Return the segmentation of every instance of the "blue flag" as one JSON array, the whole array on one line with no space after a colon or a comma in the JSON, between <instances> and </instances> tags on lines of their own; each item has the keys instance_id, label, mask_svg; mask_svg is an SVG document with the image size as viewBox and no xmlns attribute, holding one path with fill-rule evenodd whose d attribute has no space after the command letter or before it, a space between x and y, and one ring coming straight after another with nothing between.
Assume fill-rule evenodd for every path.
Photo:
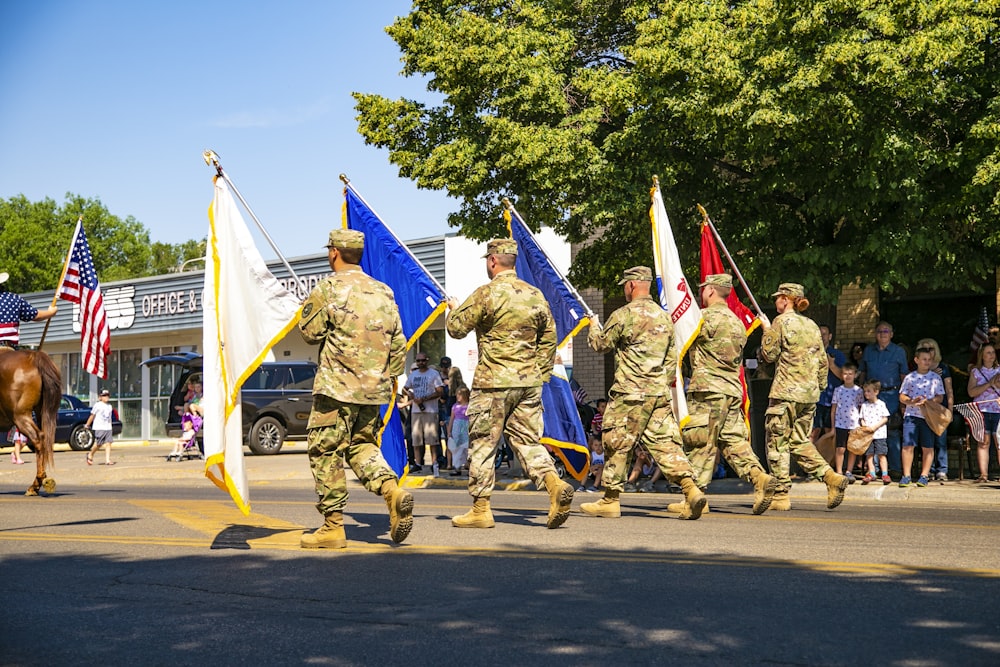
<instances>
[{"instance_id":1,"label":"blue flag","mask_svg":"<svg viewBox=\"0 0 1000 667\"><path fill-rule=\"evenodd\" d=\"M394 235L384 223L349 186L345 191L345 201L343 209L343 223L346 228L365 233L365 246L361 266L366 274L388 285L393 291L409 349L430 325L446 308L446 295L404 244ZM401 418L394 401L381 407L384 428L378 436L383 457L398 476L403 477L407 471L407 458Z\"/></svg>"},{"instance_id":2,"label":"blue flag","mask_svg":"<svg viewBox=\"0 0 1000 667\"><path fill-rule=\"evenodd\" d=\"M519 246L515 269L518 277L539 289L548 302L554 318L560 347L589 323L588 309L559 273L517 212L510 208L503 212L511 234ZM542 444L548 445L565 466L568 473L582 483L589 473L590 459L586 435L567 376L561 366L557 365L549 380L542 388L543 420Z\"/></svg>"}]
</instances>

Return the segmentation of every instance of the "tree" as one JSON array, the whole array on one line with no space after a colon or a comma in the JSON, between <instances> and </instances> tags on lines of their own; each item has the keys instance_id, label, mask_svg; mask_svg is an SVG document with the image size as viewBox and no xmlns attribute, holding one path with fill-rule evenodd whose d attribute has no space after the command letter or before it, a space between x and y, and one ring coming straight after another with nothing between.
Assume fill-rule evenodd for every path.
<instances>
[{"instance_id":1,"label":"tree","mask_svg":"<svg viewBox=\"0 0 1000 667\"><path fill-rule=\"evenodd\" d=\"M82 215L89 244L100 281L104 282L155 275L178 265L180 260L203 255L203 245L191 240L174 246L167 244L150 244L149 234L145 227L131 216L122 219L111 214L100 201L68 193L62 206L48 198L39 202L30 202L22 194L0 202L0 270L10 273L8 286L12 291L23 293L56 289L78 218Z\"/></svg>"},{"instance_id":2,"label":"tree","mask_svg":"<svg viewBox=\"0 0 1000 667\"><path fill-rule=\"evenodd\" d=\"M663 0L659 2L578 0L484 1L417 0L413 11L386 29L403 50L403 75L425 75L438 104L356 93L359 129L367 142L388 149L391 161L420 187L445 190L463 203L448 223L479 240L502 233L499 199L509 195L531 225L547 224L573 242L595 238L578 256L570 275L577 283L609 288L624 266L652 263L648 212L651 177L658 173L679 246L694 270L698 242L696 202L705 205L753 287L766 291L782 281L804 282L812 295L831 300L854 279L889 290L916 281L935 288L962 287L995 271L1000 232L992 222L1000 212L1000 113L997 39L1000 0L821 0L811 3Z\"/></svg>"}]
</instances>

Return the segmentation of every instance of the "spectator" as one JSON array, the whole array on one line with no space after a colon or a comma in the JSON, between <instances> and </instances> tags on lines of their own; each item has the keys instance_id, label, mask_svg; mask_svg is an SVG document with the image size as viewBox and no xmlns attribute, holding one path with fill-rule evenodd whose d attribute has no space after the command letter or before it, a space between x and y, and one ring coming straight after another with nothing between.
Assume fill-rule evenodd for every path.
<instances>
[{"instance_id":1,"label":"spectator","mask_svg":"<svg viewBox=\"0 0 1000 667\"><path fill-rule=\"evenodd\" d=\"M891 484L891 479L887 472L888 468L886 439L887 433L886 425L890 414L883 401L878 398L880 390L880 383L876 380L869 380L864 383L863 389L865 401L860 408L860 425L872 434L873 440L866 454L866 462L869 470L861 484L865 485L876 480L878 476L876 470L876 456L882 473L881 478L883 485Z\"/></svg>"},{"instance_id":2,"label":"spectator","mask_svg":"<svg viewBox=\"0 0 1000 667\"><path fill-rule=\"evenodd\" d=\"M892 325L881 320L875 328L876 340L875 345L865 345L859 370L862 381L879 380L881 387L879 397L885 404L890 413L887 429L888 463L892 471L902 470L901 459L901 434L902 420L899 414L899 385L908 372L907 357L902 347L892 342L894 333Z\"/></svg>"},{"instance_id":3,"label":"spectator","mask_svg":"<svg viewBox=\"0 0 1000 667\"><path fill-rule=\"evenodd\" d=\"M655 483L662 475L660 469L644 445L636 447L634 461L624 489L627 492L645 492L652 491ZM642 480L648 478L645 483L639 484Z\"/></svg>"},{"instance_id":4,"label":"spectator","mask_svg":"<svg viewBox=\"0 0 1000 667\"><path fill-rule=\"evenodd\" d=\"M1000 420L1000 365L995 345L986 342L979 348L976 365L971 369L967 392L982 412L984 425L984 441L977 444L977 455L980 473L975 483L987 483L990 458L990 439L998 448L998 458L1000 458L1000 447L997 443L996 431Z\"/></svg>"},{"instance_id":5,"label":"spectator","mask_svg":"<svg viewBox=\"0 0 1000 667\"><path fill-rule=\"evenodd\" d=\"M917 342L917 348L928 348L933 350L933 359L932 370L941 377L945 392L942 404L944 408L951 408L954 404L954 396L952 375L948 365L942 362L942 357L938 343L934 339L924 338ZM934 479L941 482L947 481L948 475L947 428L942 434L935 436L935 453L930 472Z\"/></svg>"},{"instance_id":6,"label":"spectator","mask_svg":"<svg viewBox=\"0 0 1000 667\"><path fill-rule=\"evenodd\" d=\"M89 428L93 425L95 441L86 458L87 465L92 465L95 453L103 446L105 446L105 465L112 465L116 464L111 459L111 452L113 437L112 429L113 409L110 404L110 391L105 389L100 392L98 403L94 405L85 426Z\"/></svg>"},{"instance_id":7,"label":"spectator","mask_svg":"<svg viewBox=\"0 0 1000 667\"><path fill-rule=\"evenodd\" d=\"M586 476L578 491L596 492L603 490L602 479L605 462L603 445L600 437L590 439L590 462L589 477L594 478L594 483L588 487L587 484L588 479Z\"/></svg>"},{"instance_id":8,"label":"spectator","mask_svg":"<svg viewBox=\"0 0 1000 667\"><path fill-rule=\"evenodd\" d=\"M452 407L450 418L448 424L448 447L453 469L450 476L459 476L468 459L469 435L469 424L467 412L470 393L467 387L461 386L456 393L456 402Z\"/></svg>"},{"instance_id":9,"label":"spectator","mask_svg":"<svg viewBox=\"0 0 1000 667\"><path fill-rule=\"evenodd\" d=\"M860 426L860 407L864 400L863 389L855 384L856 368L853 362L847 361L842 365L842 385L836 388L832 398L831 419L836 430L835 470L847 477L849 483L855 483L855 478L852 472L856 457L855 453L849 453L847 457L847 466L843 465L850 431Z\"/></svg>"},{"instance_id":10,"label":"spectator","mask_svg":"<svg viewBox=\"0 0 1000 667\"><path fill-rule=\"evenodd\" d=\"M813 422L813 427L810 438L814 444L817 440L834 427L831 416L832 401L835 390L842 384L842 368L846 360L846 356L832 345L833 334L828 326L820 325L819 327L828 365L827 380L827 386L820 394ZM836 470L840 471L839 464Z\"/></svg>"},{"instance_id":11,"label":"spectator","mask_svg":"<svg viewBox=\"0 0 1000 667\"><path fill-rule=\"evenodd\" d=\"M905 377L899 391L899 401L906 407L904 415L902 449L901 453L902 475L898 486L904 487L910 485L914 448L918 443L922 450L922 464L921 473L916 486L925 487L928 483L928 477L933 458L935 434L927 423L919 406L928 401L941 402L945 393L943 384L940 377L931 371L934 361L934 354L932 348L918 347L914 359L917 369Z\"/></svg>"},{"instance_id":12,"label":"spectator","mask_svg":"<svg viewBox=\"0 0 1000 667\"><path fill-rule=\"evenodd\" d=\"M849 359L858 367L860 367L861 362L866 345L864 342L855 342L852 346L849 356Z\"/></svg>"},{"instance_id":13,"label":"spectator","mask_svg":"<svg viewBox=\"0 0 1000 667\"><path fill-rule=\"evenodd\" d=\"M28 442L27 437L20 433L16 426L13 426L8 433L8 438L13 447L11 454L11 463L15 465L21 465L25 463L20 456L22 449Z\"/></svg>"},{"instance_id":14,"label":"spectator","mask_svg":"<svg viewBox=\"0 0 1000 667\"><path fill-rule=\"evenodd\" d=\"M422 472L422 465L417 464L413 447L411 427L411 411L412 405L409 396L405 390L401 390L397 397L396 405L400 415L407 452L408 464L408 473L414 474L418 474ZM415 372L419 366L414 362L410 368L410 373Z\"/></svg>"},{"instance_id":15,"label":"spectator","mask_svg":"<svg viewBox=\"0 0 1000 667\"><path fill-rule=\"evenodd\" d=\"M435 463L441 457L441 446L438 405L443 392L443 383L437 370L429 368L429 359L426 353L418 352L415 358L418 369L408 375L404 388L408 393L411 403L411 433L416 463L423 466L426 447L430 447L432 459Z\"/></svg>"},{"instance_id":16,"label":"spectator","mask_svg":"<svg viewBox=\"0 0 1000 667\"><path fill-rule=\"evenodd\" d=\"M591 440L597 439L598 443L601 439L603 427L603 419L607 404L607 399L601 398L596 403L596 411L590 423L589 429Z\"/></svg>"}]
</instances>

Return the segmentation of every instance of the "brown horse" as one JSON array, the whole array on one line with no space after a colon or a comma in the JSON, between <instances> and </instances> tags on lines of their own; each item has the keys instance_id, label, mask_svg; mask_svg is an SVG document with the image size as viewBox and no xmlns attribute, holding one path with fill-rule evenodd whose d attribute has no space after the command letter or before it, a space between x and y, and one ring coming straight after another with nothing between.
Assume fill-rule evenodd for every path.
<instances>
[{"instance_id":1,"label":"brown horse","mask_svg":"<svg viewBox=\"0 0 1000 667\"><path fill-rule=\"evenodd\" d=\"M59 370L44 352L32 350L13 350L0 346L0 429L6 430L15 425L21 433L32 442L36 450L36 478L26 492L28 496L38 495L39 488L43 486L47 494L55 491L55 480L46 477L46 466L53 466L53 449L57 415L61 400L61 378ZM40 430L34 421L33 412L39 417L41 425Z\"/></svg>"}]
</instances>

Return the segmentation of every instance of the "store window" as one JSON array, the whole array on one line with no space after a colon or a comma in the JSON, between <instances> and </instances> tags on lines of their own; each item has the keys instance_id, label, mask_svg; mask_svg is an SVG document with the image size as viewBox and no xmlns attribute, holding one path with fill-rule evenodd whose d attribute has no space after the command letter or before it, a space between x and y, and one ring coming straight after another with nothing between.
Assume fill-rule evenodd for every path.
<instances>
[{"instance_id":1,"label":"store window","mask_svg":"<svg viewBox=\"0 0 1000 667\"><path fill-rule=\"evenodd\" d=\"M169 416L171 393L184 369L174 364L167 364L159 366L153 366L149 368L150 424L150 438L166 437L165 423ZM181 351L180 347L158 347L149 349L149 358L152 358Z\"/></svg>"},{"instance_id":2,"label":"store window","mask_svg":"<svg viewBox=\"0 0 1000 667\"><path fill-rule=\"evenodd\" d=\"M142 417L141 404L142 387L141 372L142 351L138 349L128 349L124 350L113 350L107 360L108 378L98 380L98 392L105 389L111 392L111 402L118 412L123 425L121 438L140 438Z\"/></svg>"}]
</instances>

